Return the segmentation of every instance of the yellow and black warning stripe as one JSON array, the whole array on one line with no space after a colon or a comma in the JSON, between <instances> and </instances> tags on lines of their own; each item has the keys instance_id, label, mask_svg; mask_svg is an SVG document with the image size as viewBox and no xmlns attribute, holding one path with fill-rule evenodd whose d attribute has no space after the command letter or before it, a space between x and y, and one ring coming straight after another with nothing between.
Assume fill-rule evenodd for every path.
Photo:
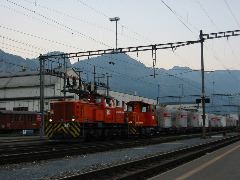
<instances>
[{"instance_id":1,"label":"yellow and black warning stripe","mask_svg":"<svg viewBox=\"0 0 240 180\"><path fill-rule=\"evenodd\" d=\"M128 127L128 133L133 135L137 134L137 127L131 124L129 124Z\"/></svg>"},{"instance_id":2,"label":"yellow and black warning stripe","mask_svg":"<svg viewBox=\"0 0 240 180\"><path fill-rule=\"evenodd\" d=\"M47 124L46 122L45 133L49 138L51 138L55 135L60 135L68 137L72 137L75 138L80 137L81 134L80 133L81 131L80 130L81 126L79 122L48 122Z\"/></svg>"}]
</instances>

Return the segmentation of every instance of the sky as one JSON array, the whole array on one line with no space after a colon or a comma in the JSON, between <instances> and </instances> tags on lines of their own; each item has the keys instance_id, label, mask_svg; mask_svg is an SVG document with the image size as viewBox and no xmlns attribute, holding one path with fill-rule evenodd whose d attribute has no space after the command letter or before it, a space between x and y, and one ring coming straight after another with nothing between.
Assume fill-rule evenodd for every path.
<instances>
[{"instance_id":1,"label":"sky","mask_svg":"<svg viewBox=\"0 0 240 180\"><path fill-rule=\"evenodd\" d=\"M115 23L108 20L112 17L119 17L118 28L118 47L125 47L166 43L182 41L195 40L199 39L199 32L201 29L205 33L210 33L224 31L228 31L240 29L240 0L0 0L0 48L6 52L18 55L27 58L35 58L42 54L53 51L70 52L75 52L93 50L115 48ZM209 40L204 43L204 58L206 70L216 70L223 69L240 70L240 65L239 56L240 36L237 37ZM197 44L173 50L157 50L157 67L162 68L169 69L175 66L189 67L193 69L200 69L200 44ZM152 66L152 59L151 52L140 52L137 57L137 53L129 53L129 55L148 66ZM70 62L74 63L78 60L73 58Z\"/></svg>"}]
</instances>

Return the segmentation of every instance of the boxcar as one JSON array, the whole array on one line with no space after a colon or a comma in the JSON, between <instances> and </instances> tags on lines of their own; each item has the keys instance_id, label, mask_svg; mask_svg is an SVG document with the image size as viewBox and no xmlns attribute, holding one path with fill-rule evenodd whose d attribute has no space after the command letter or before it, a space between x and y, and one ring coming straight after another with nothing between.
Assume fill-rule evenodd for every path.
<instances>
[{"instance_id":1,"label":"boxcar","mask_svg":"<svg viewBox=\"0 0 240 180\"><path fill-rule=\"evenodd\" d=\"M39 130L41 122L40 114L36 112L28 111L18 111L4 110L0 110L0 131L3 132L11 131L30 130Z\"/></svg>"}]
</instances>

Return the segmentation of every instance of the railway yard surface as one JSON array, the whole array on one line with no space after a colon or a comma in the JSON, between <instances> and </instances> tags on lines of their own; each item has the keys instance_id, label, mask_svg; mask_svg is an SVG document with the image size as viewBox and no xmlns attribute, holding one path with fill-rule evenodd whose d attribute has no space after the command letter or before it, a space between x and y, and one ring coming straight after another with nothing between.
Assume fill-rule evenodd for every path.
<instances>
[{"instance_id":1,"label":"railway yard surface","mask_svg":"<svg viewBox=\"0 0 240 180\"><path fill-rule=\"evenodd\" d=\"M67 156L62 158L24 163L1 165L0 168L0 179L6 180L19 179L17 180L36 179L55 179L73 175L111 166L116 165L127 162L140 159L147 157L172 151L201 144L203 143L215 141L223 138L223 135L216 135L206 139L196 138L188 139L158 144L145 146L141 146L110 151L94 153L88 154L87 149L85 154L80 155L76 156ZM229 133L227 136L231 135Z\"/></svg>"}]
</instances>

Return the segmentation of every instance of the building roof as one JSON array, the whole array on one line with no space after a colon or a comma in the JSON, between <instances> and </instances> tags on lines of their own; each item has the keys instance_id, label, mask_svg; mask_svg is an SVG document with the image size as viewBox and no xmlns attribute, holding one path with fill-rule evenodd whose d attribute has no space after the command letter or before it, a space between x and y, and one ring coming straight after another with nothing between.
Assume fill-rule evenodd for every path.
<instances>
[{"instance_id":1,"label":"building roof","mask_svg":"<svg viewBox=\"0 0 240 180\"><path fill-rule=\"evenodd\" d=\"M30 87L39 86L40 84L40 78L39 74L33 74L31 75L27 75L29 76L24 75L22 76L18 76L0 77L0 89L10 88L25 87ZM59 77L50 75L45 75L45 85L51 85L56 83Z\"/></svg>"},{"instance_id":2,"label":"building roof","mask_svg":"<svg viewBox=\"0 0 240 180\"><path fill-rule=\"evenodd\" d=\"M1 74L0 77L0 89L14 88L25 87L35 87L40 85L40 78L39 71L30 71L26 72L20 72L12 74ZM44 82L45 86L53 85L57 83L57 81L61 78L63 78L63 73L55 71L46 71L45 74L45 80ZM72 74L72 70L71 69L68 73Z\"/></svg>"}]
</instances>

